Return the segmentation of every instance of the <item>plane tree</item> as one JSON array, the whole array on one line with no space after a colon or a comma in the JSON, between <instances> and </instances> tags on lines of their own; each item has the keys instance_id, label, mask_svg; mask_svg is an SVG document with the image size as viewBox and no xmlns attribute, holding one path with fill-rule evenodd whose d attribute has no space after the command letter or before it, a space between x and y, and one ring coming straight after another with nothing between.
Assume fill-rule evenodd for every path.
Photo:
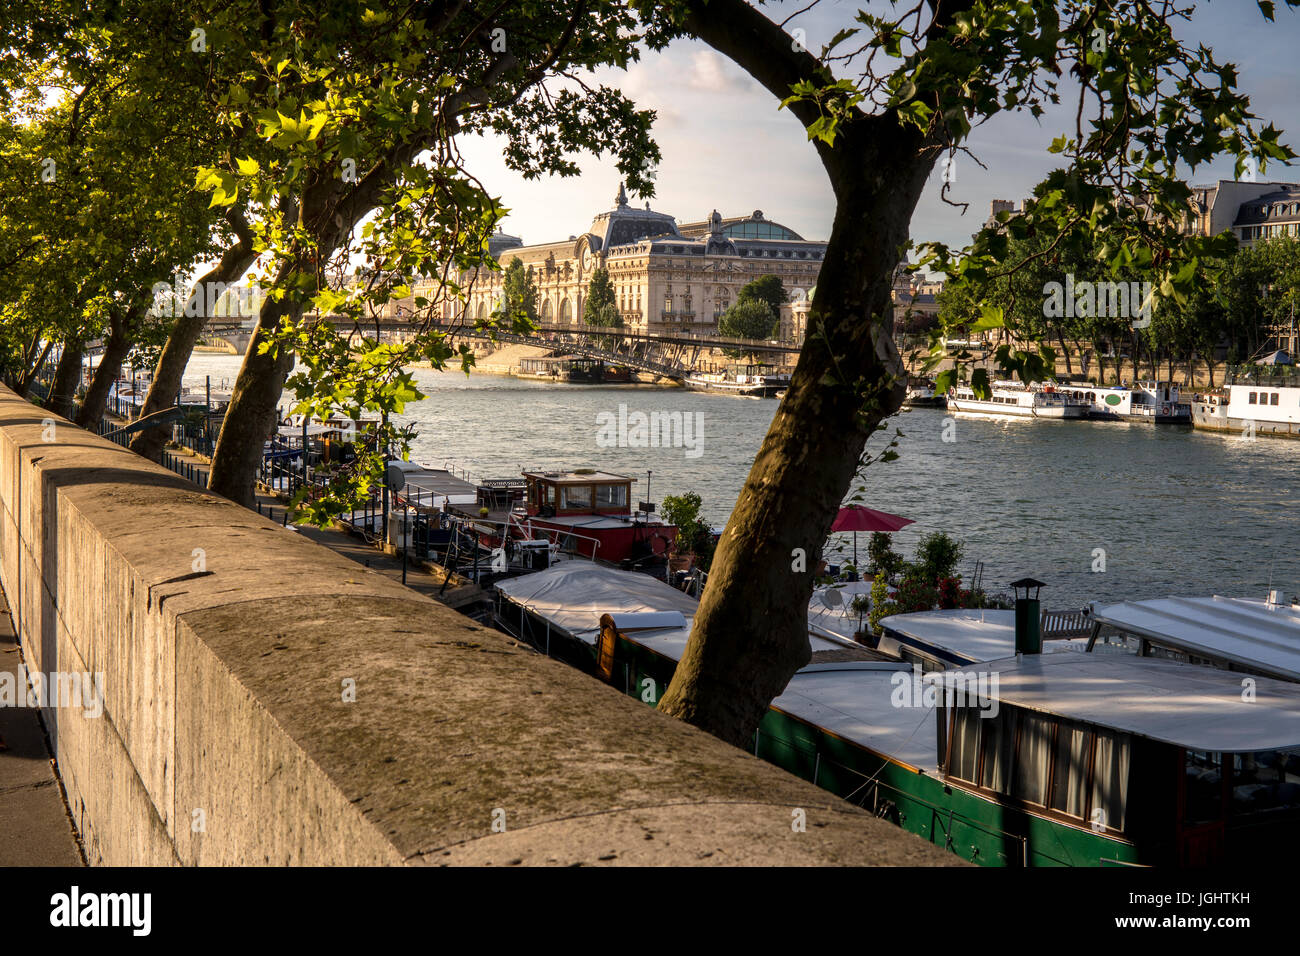
<instances>
[{"instance_id":1,"label":"plane tree","mask_svg":"<svg viewBox=\"0 0 1300 956\"><path fill-rule=\"evenodd\" d=\"M201 169L197 181L218 207L248 196L254 245L266 256L258 280L265 297L214 453L209 488L240 502L251 503L256 472L286 382L294 389L304 414L379 412L385 421L419 394L407 367L419 358L441 367L455 357L468 369L473 354L436 325L446 303L464 300L461 277L500 267L488 253L488 239L505 211L461 163L456 138L490 128L507 136L506 161L526 175L575 174L574 151L612 152L632 187L649 187L645 171L658 154L648 137L651 112L638 110L618 91L572 79L601 65L626 66L636 54L635 16L622 4L574 1L539 8L532 4L358 4L339 1L306 16L291 17L278 7L260 19L225 16L209 25L208 35L245 65L245 72L223 92L230 127L252 126L274 154L261 160L237 155ZM372 485L391 446L402 446L404 435L386 425L377 430L338 494L313 499L306 510L312 520L327 520ZM380 343L374 319L393 301L411 297L417 306L417 335L407 344ZM422 273L435 275L435 296L414 295L409 281ZM342 331L312 315L342 317ZM289 380L296 357L303 368Z\"/></svg>"},{"instance_id":2,"label":"plane tree","mask_svg":"<svg viewBox=\"0 0 1300 956\"><path fill-rule=\"evenodd\" d=\"M803 125L835 195L836 212L808 319L808 332L786 396L777 410L720 541L689 642L659 708L741 746L748 744L769 703L810 658L805 617L824 540L865 459L868 440L901 404L907 376L892 337L891 290L895 267L908 247L911 216L938 160L965 161L972 128L1014 111L1068 116L1051 149L1062 164L1038 185L1024 213L979 234L966 250L936 244L923 248L915 267L941 271L952 281L979 280L1017 266L1004 260L1009 240L1042 232L1056 248L1095 245L1107 272L1118 281L1139 270L1156 274L1160 295L1183 296L1194 286L1202 258L1222 249L1222 241L1182 235L1178 227L1191 198L1182 176L1222 153L1262 164L1294 155L1250 113L1248 98L1236 89L1236 69L1178 36L1191 6L1123 0L957 0L895 5L887 14L864 10L815 53L798 30L798 12L779 24L743 0L682 0L641 6L654 46L688 35L699 38L741 66ZM1050 350L1003 343L993 357L1004 374L1041 379L1050 369ZM940 336L931 360L955 359L958 367L939 374L942 387L955 379L969 354L946 355ZM987 305L973 327L993 329L1005 321L996 306ZM987 395L988 372L976 368L970 381Z\"/></svg>"}]
</instances>

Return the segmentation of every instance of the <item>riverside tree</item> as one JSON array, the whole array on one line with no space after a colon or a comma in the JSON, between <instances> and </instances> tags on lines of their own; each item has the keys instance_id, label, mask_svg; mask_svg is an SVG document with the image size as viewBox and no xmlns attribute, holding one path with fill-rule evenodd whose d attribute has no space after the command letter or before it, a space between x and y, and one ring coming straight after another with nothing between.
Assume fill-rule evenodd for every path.
<instances>
[{"instance_id":1,"label":"riverside tree","mask_svg":"<svg viewBox=\"0 0 1300 956\"><path fill-rule=\"evenodd\" d=\"M583 309L583 322L589 326L608 327L622 325L622 320L618 313L614 288L606 268L598 267L593 271Z\"/></svg>"},{"instance_id":2,"label":"riverside tree","mask_svg":"<svg viewBox=\"0 0 1300 956\"><path fill-rule=\"evenodd\" d=\"M865 10L814 53L798 26L798 12L779 25L742 0L683 0L640 7L653 24L652 44L694 34L740 65L802 123L834 189L837 210L808 318L808 332L790 386L760 449L721 539L688 645L659 708L744 747L771 701L809 659L806 615L818 561L834 515L860 469L867 441L902 403L907 378L892 337L891 289L895 267L909 244L909 222L936 161L964 157L971 128L1015 109L1041 115L1068 96L1076 122L1052 144L1063 165L1038 186L1025 214L981 234L968 250L928 247L917 262L959 281L1001 271L1008 239L1042 231L1058 246L1097 242L1107 271L1119 282L1137 267L1157 274L1161 295L1183 296L1195 285L1201 258L1221 249L1221 242L1184 236L1177 227L1191 200L1179 167L1194 169L1222 152L1238 157L1238 167L1291 156L1272 127L1259 125L1236 87L1236 69L1177 37L1192 9L1177 3L979 0L927 1L887 15ZM995 355L1003 371L1026 378L1043 377L1048 355L1004 344ZM973 328L998 328L1003 316L988 306ZM971 381L987 392L987 375L976 369ZM1259 4L1270 19L1275 5Z\"/></svg>"},{"instance_id":3,"label":"riverside tree","mask_svg":"<svg viewBox=\"0 0 1300 956\"><path fill-rule=\"evenodd\" d=\"M635 56L635 18L623 5L580 1L556 5L338 3L253 18L258 34L250 37L246 21L221 13L221 31L208 30L244 59L246 76L228 87L228 126L252 125L279 155L262 163L244 157L200 170L199 183L222 206L246 193L256 211L255 244L267 257L258 281L267 295L214 452L210 489L249 504L262 447L296 356L305 368L290 381L306 414L400 412L406 401L421 397L405 367L421 358L440 368L455 355L467 370L473 358L464 342L452 349L445 331L431 328L442 304L464 298L459 277L495 267L486 242L505 211L460 164L454 137L490 128L508 136L507 163L528 175L577 173L572 151L612 152L633 187L649 187L641 170L658 155L647 135L652 114L637 110L616 90L582 84L552 90L541 85L605 64L624 66ZM388 302L411 295L410 278L433 273L438 301L414 295L424 325L409 345L381 344L365 327ZM402 435L381 429L336 498L312 502L310 517L325 521L377 479L390 446L402 443ZM352 325L341 334L326 322L303 321L308 312L342 317ZM248 93L269 76L263 95Z\"/></svg>"}]
</instances>

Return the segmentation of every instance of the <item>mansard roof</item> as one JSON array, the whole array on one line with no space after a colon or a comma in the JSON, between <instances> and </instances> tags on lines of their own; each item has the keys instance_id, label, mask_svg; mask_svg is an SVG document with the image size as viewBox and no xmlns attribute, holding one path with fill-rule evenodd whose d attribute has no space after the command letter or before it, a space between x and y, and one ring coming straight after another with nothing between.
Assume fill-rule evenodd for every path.
<instances>
[{"instance_id":1,"label":"mansard roof","mask_svg":"<svg viewBox=\"0 0 1300 956\"><path fill-rule=\"evenodd\" d=\"M1237 226L1281 222L1300 222L1300 185L1295 185L1242 202L1233 225Z\"/></svg>"}]
</instances>

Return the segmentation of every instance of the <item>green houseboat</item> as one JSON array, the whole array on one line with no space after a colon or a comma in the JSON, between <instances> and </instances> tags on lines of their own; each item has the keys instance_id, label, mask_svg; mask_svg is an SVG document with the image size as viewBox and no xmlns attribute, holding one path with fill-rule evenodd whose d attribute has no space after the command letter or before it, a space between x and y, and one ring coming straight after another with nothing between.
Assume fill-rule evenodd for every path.
<instances>
[{"instance_id":1,"label":"green houseboat","mask_svg":"<svg viewBox=\"0 0 1300 956\"><path fill-rule=\"evenodd\" d=\"M1256 860L1300 836L1300 686L1258 676L1244 687L1239 675L1196 665L1117 654L1026 654L935 672L832 637L810 634L813 659L774 702L755 735L754 753L971 861L992 866L1204 865ZM695 600L645 575L572 562L498 584L498 621L508 630L653 706L666 688L689 635Z\"/></svg>"}]
</instances>

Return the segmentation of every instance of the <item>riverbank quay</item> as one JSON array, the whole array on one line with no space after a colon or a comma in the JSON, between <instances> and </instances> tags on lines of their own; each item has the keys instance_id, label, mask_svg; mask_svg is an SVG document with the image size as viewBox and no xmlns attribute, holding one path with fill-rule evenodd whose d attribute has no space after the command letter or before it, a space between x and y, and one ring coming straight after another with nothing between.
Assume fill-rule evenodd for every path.
<instances>
[{"instance_id":1,"label":"riverbank quay","mask_svg":"<svg viewBox=\"0 0 1300 956\"><path fill-rule=\"evenodd\" d=\"M28 706L28 670L17 639L6 594L0 589L0 785L0 866L43 866L76 867L85 865L75 829L70 816L38 706Z\"/></svg>"},{"instance_id":2,"label":"riverbank quay","mask_svg":"<svg viewBox=\"0 0 1300 956\"><path fill-rule=\"evenodd\" d=\"M379 575L358 575L354 563L0 389L0 580L13 600L23 650L40 670L103 671L104 707L99 720L55 708L48 712L59 769L91 864L560 864L952 865L953 857L767 764L427 600Z\"/></svg>"},{"instance_id":3,"label":"riverbank quay","mask_svg":"<svg viewBox=\"0 0 1300 956\"><path fill-rule=\"evenodd\" d=\"M361 530L340 525L324 528L291 522L291 510L284 494L259 483L256 489L257 513L286 528L364 567L367 571L387 577L432 600L458 611L466 611L489 602L489 596L472 581L435 563L408 556L405 560L394 546L381 546ZM205 456L188 448L169 444L164 465L201 488L206 488L210 462Z\"/></svg>"}]
</instances>

